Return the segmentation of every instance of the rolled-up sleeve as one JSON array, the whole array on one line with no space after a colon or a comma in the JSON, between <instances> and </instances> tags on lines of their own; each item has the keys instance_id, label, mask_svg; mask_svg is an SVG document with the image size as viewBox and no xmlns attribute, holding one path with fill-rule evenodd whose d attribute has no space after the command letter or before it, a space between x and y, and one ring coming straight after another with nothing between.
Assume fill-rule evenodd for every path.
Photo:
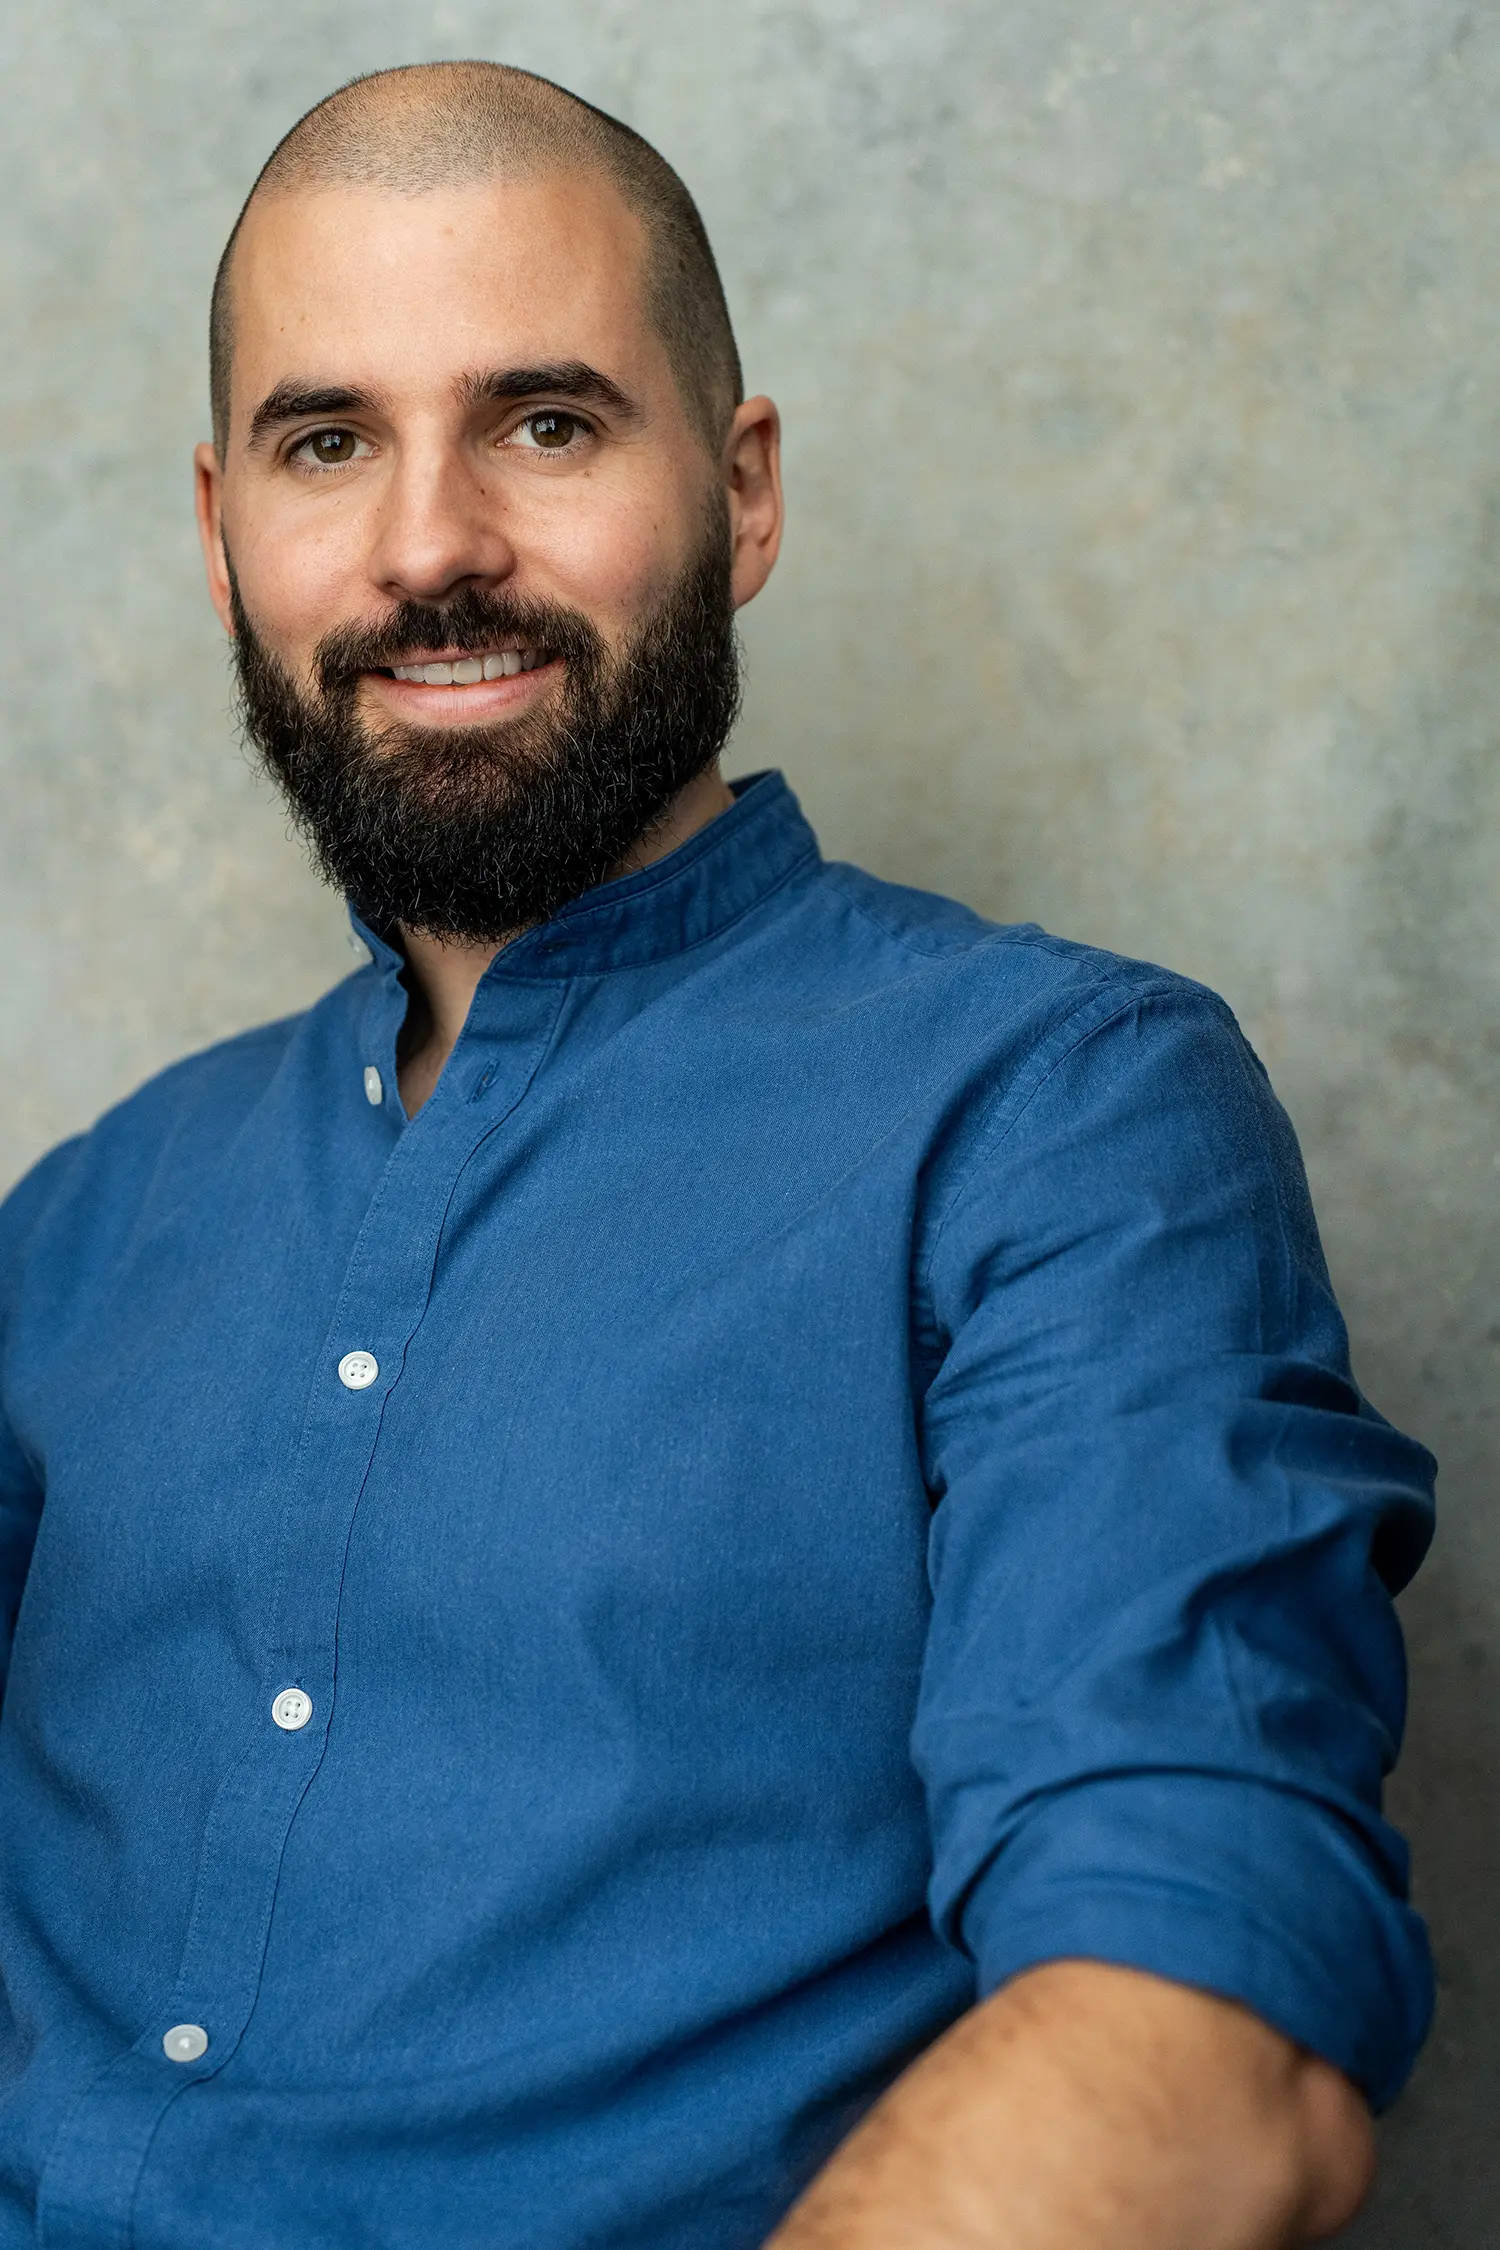
<instances>
[{"instance_id":1,"label":"rolled-up sleeve","mask_svg":"<svg viewBox=\"0 0 1500 2250\"><path fill-rule=\"evenodd\" d=\"M1407 2074L1431 2013L1431 1975L1424 1925L1408 1904L1405 1847L1381 1817L1381 1789L1404 1725L1405 1665L1392 1596L1417 1567L1431 1530L1432 1457L1377 1415L1355 1386L1291 1128L1227 1008L1199 987L1169 981L1097 995L1036 1052L993 1116L936 1231L925 1288L938 1364L923 1406L934 1608L912 1748L930 1801L937 1927L974 1956L982 1992L1047 1959L1085 1957L1134 1966L1238 2000L1345 2071L1382 2107Z\"/></svg>"}]
</instances>

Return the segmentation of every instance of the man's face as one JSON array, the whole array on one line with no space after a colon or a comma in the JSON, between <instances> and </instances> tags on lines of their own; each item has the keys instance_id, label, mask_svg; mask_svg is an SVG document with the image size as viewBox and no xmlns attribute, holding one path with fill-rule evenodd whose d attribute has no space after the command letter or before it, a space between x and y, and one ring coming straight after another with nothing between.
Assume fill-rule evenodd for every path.
<instances>
[{"instance_id":1,"label":"man's face","mask_svg":"<svg viewBox=\"0 0 1500 2250\"><path fill-rule=\"evenodd\" d=\"M273 198L252 210L236 249L231 424L222 469L200 448L199 495L212 592L237 641L249 722L331 874L377 916L467 939L494 939L596 880L721 747L734 707L732 610L765 580L779 527L774 413L763 400L741 409L721 460L710 459L643 306L640 224L604 180L544 176L409 196L346 187Z\"/></svg>"}]
</instances>

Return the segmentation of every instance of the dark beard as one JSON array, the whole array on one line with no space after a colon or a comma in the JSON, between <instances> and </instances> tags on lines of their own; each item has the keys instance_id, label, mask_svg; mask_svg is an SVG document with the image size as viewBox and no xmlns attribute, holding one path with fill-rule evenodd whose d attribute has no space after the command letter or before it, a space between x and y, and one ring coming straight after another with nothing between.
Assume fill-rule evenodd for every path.
<instances>
[{"instance_id":1,"label":"dark beard","mask_svg":"<svg viewBox=\"0 0 1500 2250\"><path fill-rule=\"evenodd\" d=\"M680 791L719 756L738 712L739 666L730 587L729 528L722 508L699 553L616 659L585 616L550 603L467 588L443 606L406 602L379 628L344 625L321 641L314 658L315 691L303 691L257 637L230 576L242 723L287 800L320 870L374 930L414 929L444 940L494 945L600 883L660 820ZM516 640L562 659L566 671L550 706L508 721L465 727L366 726L358 710L359 677L426 649L483 651Z\"/></svg>"}]
</instances>

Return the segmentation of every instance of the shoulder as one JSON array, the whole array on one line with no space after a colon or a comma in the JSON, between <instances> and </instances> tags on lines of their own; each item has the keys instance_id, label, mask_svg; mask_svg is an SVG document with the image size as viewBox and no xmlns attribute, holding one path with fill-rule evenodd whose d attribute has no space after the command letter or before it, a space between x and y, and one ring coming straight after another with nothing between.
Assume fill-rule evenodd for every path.
<instances>
[{"instance_id":1,"label":"shoulder","mask_svg":"<svg viewBox=\"0 0 1500 2250\"><path fill-rule=\"evenodd\" d=\"M92 1132L102 1138L175 1126L201 1114L234 1112L261 1092L275 1074L301 1028L315 1011L305 1011L249 1029L182 1058L162 1069L101 1117Z\"/></svg>"},{"instance_id":2,"label":"shoulder","mask_svg":"<svg viewBox=\"0 0 1500 2250\"><path fill-rule=\"evenodd\" d=\"M892 975L917 976L932 992L942 989L965 995L982 1020L1020 1026L1032 1035L1034 1053L1055 1040L1067 1045L1117 1016L1153 1003L1238 1030L1226 1001L1210 988L1170 968L1053 933L1034 923L1000 924L945 896L883 881L852 865L829 861L820 870L819 892L824 912L862 924L868 949L883 956Z\"/></svg>"},{"instance_id":3,"label":"shoulder","mask_svg":"<svg viewBox=\"0 0 1500 2250\"><path fill-rule=\"evenodd\" d=\"M1053 1207L1061 1220L1116 1197L1120 1226L1146 1225L1151 1210L1178 1200L1182 1180L1235 1178L1248 1194L1276 1204L1301 1242L1313 1237L1295 1138L1259 1060L1222 995L1169 967L1050 933L1034 924L1000 925L945 897L881 881L836 862L820 872L821 913L844 922L836 943L841 983L878 1000L884 1044L898 1054L912 1093L923 1087L934 1126L922 1156L926 1222L935 1243L960 1215L1010 1210L1019 1196L1031 1218Z\"/></svg>"},{"instance_id":4,"label":"shoulder","mask_svg":"<svg viewBox=\"0 0 1500 2250\"><path fill-rule=\"evenodd\" d=\"M166 1141L203 1130L212 1137L234 1127L273 1079L301 1031L320 1011L312 1010L258 1026L181 1059L162 1070L101 1117L83 1141L83 1150L99 1154L134 1148L155 1151Z\"/></svg>"},{"instance_id":5,"label":"shoulder","mask_svg":"<svg viewBox=\"0 0 1500 2250\"><path fill-rule=\"evenodd\" d=\"M24 1255L39 1231L60 1214L101 1199L120 1200L138 1196L166 1158L195 1147L207 1153L227 1139L270 1084L303 1027L320 1011L315 1009L247 1030L170 1064L102 1115L89 1129L61 1143L41 1158L0 1202L0 1277Z\"/></svg>"}]
</instances>

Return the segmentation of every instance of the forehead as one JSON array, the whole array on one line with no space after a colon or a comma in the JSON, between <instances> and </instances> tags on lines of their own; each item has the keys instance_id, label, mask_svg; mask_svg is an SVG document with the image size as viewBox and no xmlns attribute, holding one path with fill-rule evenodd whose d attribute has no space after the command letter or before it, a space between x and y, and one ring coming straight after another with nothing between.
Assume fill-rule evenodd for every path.
<instances>
[{"instance_id":1,"label":"forehead","mask_svg":"<svg viewBox=\"0 0 1500 2250\"><path fill-rule=\"evenodd\" d=\"M413 401L446 388L454 374L479 366L584 360L643 392L672 381L664 349L647 321L643 288L645 237L641 223L608 181L593 173L551 173L402 195L364 186L326 186L273 195L251 207L236 246L232 276L234 416L292 371L324 382L365 385Z\"/></svg>"}]
</instances>

